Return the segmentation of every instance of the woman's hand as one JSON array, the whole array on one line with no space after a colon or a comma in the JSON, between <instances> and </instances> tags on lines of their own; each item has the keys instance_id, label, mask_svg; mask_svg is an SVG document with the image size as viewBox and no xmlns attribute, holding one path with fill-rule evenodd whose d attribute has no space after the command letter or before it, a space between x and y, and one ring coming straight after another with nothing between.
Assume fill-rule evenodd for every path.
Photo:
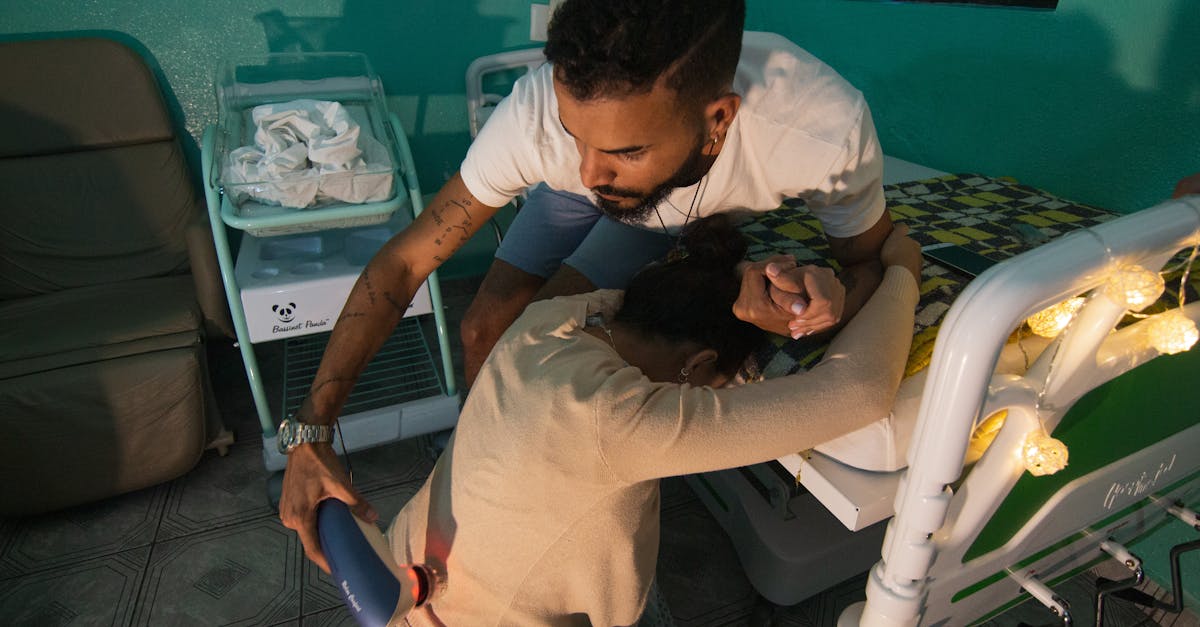
<instances>
[{"instance_id":1,"label":"woman's hand","mask_svg":"<svg viewBox=\"0 0 1200 627\"><path fill-rule=\"evenodd\" d=\"M921 249L917 242L908 236L909 229L907 225L902 223L896 223L883 244L880 253L880 259L885 267L896 265L908 269L919 284L921 279L921 271L923 264Z\"/></svg>"},{"instance_id":2,"label":"woman's hand","mask_svg":"<svg viewBox=\"0 0 1200 627\"><path fill-rule=\"evenodd\" d=\"M829 268L810 265L797 266L794 258L786 255L779 255L757 262L744 262L739 267L742 276L741 291L733 307L734 316L770 332L795 338L832 328L839 322L845 303L845 288Z\"/></svg>"}]
</instances>

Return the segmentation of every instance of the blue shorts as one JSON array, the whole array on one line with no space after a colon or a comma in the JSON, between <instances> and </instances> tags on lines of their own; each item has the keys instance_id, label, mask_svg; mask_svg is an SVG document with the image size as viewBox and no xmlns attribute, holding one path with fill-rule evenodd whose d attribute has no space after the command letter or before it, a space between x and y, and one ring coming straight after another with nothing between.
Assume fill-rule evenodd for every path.
<instances>
[{"instance_id":1,"label":"blue shorts","mask_svg":"<svg viewBox=\"0 0 1200 627\"><path fill-rule=\"evenodd\" d=\"M530 273L545 278L552 276L562 264L569 265L587 278L598 288L624 288L632 276L647 263L663 258L675 240L662 233L627 225L607 217L587 197L554 190L540 184L531 189L497 251L495 257Z\"/></svg>"}]
</instances>

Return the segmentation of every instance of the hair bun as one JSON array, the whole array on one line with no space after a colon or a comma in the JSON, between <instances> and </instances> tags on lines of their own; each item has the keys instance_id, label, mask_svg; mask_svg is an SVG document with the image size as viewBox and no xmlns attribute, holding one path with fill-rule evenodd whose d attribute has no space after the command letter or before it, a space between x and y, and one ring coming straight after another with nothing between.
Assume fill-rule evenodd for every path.
<instances>
[{"instance_id":1,"label":"hair bun","mask_svg":"<svg viewBox=\"0 0 1200 627\"><path fill-rule=\"evenodd\" d=\"M747 250L747 243L728 214L716 214L690 223L681 231L680 244L687 253L685 258L690 262L711 265L725 265L734 266L743 259Z\"/></svg>"},{"instance_id":2,"label":"hair bun","mask_svg":"<svg viewBox=\"0 0 1200 627\"><path fill-rule=\"evenodd\" d=\"M621 308L614 317L614 321L626 324L649 338L661 338L675 343L690 342L717 350L717 371L732 375L762 339L762 331L754 325L739 319L733 314L733 307L741 291L741 277L734 271L747 251L746 241L729 215L717 214L688 224L681 233L682 258L649 264L640 270L629 282Z\"/></svg>"}]
</instances>

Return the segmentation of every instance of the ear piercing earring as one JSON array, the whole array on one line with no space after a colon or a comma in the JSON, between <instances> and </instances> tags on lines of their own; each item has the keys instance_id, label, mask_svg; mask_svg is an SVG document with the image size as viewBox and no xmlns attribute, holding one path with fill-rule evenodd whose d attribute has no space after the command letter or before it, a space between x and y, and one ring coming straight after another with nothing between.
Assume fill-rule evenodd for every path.
<instances>
[{"instance_id":1,"label":"ear piercing earring","mask_svg":"<svg viewBox=\"0 0 1200 627\"><path fill-rule=\"evenodd\" d=\"M686 383L691 373L691 371L685 367L681 369L677 378L679 383Z\"/></svg>"}]
</instances>

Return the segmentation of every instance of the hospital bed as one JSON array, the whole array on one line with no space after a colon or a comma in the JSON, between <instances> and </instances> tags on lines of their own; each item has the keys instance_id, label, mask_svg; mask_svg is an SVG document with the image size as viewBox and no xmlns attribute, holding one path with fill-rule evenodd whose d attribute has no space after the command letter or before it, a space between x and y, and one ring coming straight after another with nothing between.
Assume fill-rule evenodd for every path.
<instances>
[{"instance_id":1,"label":"hospital bed","mask_svg":"<svg viewBox=\"0 0 1200 627\"><path fill-rule=\"evenodd\" d=\"M904 181L886 186L893 218L909 222L921 244L955 240L998 260L1012 257L973 281L932 263L926 266L909 371L891 417L838 441L765 464L689 477L688 481L732 538L750 580L768 601L789 605L862 572L883 557L870 573L867 605L847 612L845 625L963 624L993 616L1024 600L1025 589L1063 615L1063 605L1047 587L1115 555L1136 564L1123 546L1177 516L1194 525L1193 509L1200 495L1200 404L1183 387L1200 374L1200 350L1162 358L1148 339L1168 317L1200 318L1198 305L1177 308L1177 294L1142 296L1162 310L1139 321L1125 314L1137 306L1112 303L1113 282L1136 283L1166 265L1179 282L1182 262L1171 255L1200 243L1200 199L1192 197L1121 218L1004 180L970 175L932 175L891 159L884 170ZM815 221L801 212L762 218L746 230L762 254L794 250L821 262ZM1068 444L1070 465L1057 475L1034 477L1025 472L1019 452L1029 434L1043 431ZM1024 321L1048 306L1091 293L1066 330L1053 340L1033 335ZM759 358L766 377L795 371L817 361L824 347L785 342ZM1037 225L1038 234L1057 238L1030 251L1036 237L1016 224ZM935 336L938 342L930 364L927 349ZM1151 271L1141 275L1129 269L1137 264ZM1130 421L1130 413L1146 416L1146 421Z\"/></svg>"},{"instance_id":2,"label":"hospital bed","mask_svg":"<svg viewBox=\"0 0 1200 627\"><path fill-rule=\"evenodd\" d=\"M884 625L941 624L994 615L1023 600L1016 592L1023 589L1069 623L1069 610L1048 586L1114 557L1135 572L1141 564L1124 546L1173 516L1197 527L1193 508L1200 496L1200 405L1186 388L1200 373L1200 351L1188 349L1196 343L1197 303L1169 307L1114 331L1130 312L1142 311L1163 292L1158 273L1180 249L1191 249L1180 276L1187 277L1200 241L1200 197L1171 202L1069 234L987 271L960 294L942 324L907 456L909 465L896 492L897 515L889 525L879 563L871 570L866 603L845 613L843 624ZM1010 331L1040 311L1086 293L1079 308L1061 332L1021 376L991 374ZM1038 447L1044 452L1050 432L1073 452L1071 465L1058 474L1039 476ZM964 473L963 461L974 429L1000 412L1007 414L980 459ZM1133 403L1122 402L1121 393L1132 394Z\"/></svg>"},{"instance_id":3,"label":"hospital bed","mask_svg":"<svg viewBox=\"0 0 1200 627\"><path fill-rule=\"evenodd\" d=\"M1066 334L1052 340L1017 330L1031 313L1104 284L1117 265L1136 261L1156 271L1178 250L1200 242L1200 200L1179 201L1123 218L1003 179L948 173L885 156L884 184L893 218L909 223L921 244L958 243L997 261L1013 258L973 281L935 263L926 266L908 374L891 417L836 441L766 463L685 478L732 539L749 580L767 600L788 606L871 569L867 605L853 607L841 618L844 625L964 624L994 616L1033 594L1061 613L1067 609L1045 588L1113 556L1138 564L1123 546L1176 516L1188 520L1200 496L1200 456L1186 452L1200 450L1200 402L1174 403L1187 395L1180 387L1200 374L1200 351L1160 359L1144 342L1149 319L1110 334L1126 312L1095 296ZM763 215L745 228L753 257L787 252L803 263L825 263L819 223L797 206ZM467 71L468 116L473 135L516 77L544 62L539 48L482 56ZM1067 443L1072 461L1062 473L1040 477L1027 475L1017 454L1028 432L1043 430ZM781 340L757 354L757 377L789 374L817 362L824 350L820 343ZM1162 418L1134 438L1125 437L1130 405L1111 400L1148 387L1160 392L1140 410ZM1193 304L1184 311L1193 320L1200 319L1200 310ZM1119 447L1098 437L1118 435Z\"/></svg>"}]
</instances>

